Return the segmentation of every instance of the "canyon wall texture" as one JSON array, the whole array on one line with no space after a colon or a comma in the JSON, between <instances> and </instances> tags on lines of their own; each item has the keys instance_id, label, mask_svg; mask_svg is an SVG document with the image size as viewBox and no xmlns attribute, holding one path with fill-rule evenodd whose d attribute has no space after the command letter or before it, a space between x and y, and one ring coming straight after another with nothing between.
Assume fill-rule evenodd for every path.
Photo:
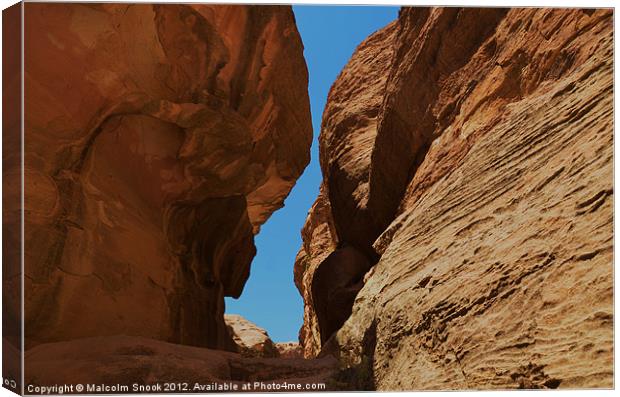
<instances>
[{"instance_id":1,"label":"canyon wall texture","mask_svg":"<svg viewBox=\"0 0 620 397\"><path fill-rule=\"evenodd\" d=\"M255 252L254 237L263 222L280 207L308 162L312 135L307 87L308 78L301 42L290 6L252 6L132 4L25 4L25 211L26 349L41 343L96 336L131 335L196 346L235 349L223 319L224 296L240 296Z\"/></svg>"},{"instance_id":2,"label":"canyon wall texture","mask_svg":"<svg viewBox=\"0 0 620 397\"><path fill-rule=\"evenodd\" d=\"M306 357L335 353L344 365L373 376L369 388L384 390L437 389L613 387L613 12L609 10L550 9L403 8L397 20L363 42L333 85L323 117L320 141L320 158L324 179L319 197L310 212L302 233L304 241L295 265L295 281L305 301L304 324L299 335Z\"/></svg>"}]
</instances>

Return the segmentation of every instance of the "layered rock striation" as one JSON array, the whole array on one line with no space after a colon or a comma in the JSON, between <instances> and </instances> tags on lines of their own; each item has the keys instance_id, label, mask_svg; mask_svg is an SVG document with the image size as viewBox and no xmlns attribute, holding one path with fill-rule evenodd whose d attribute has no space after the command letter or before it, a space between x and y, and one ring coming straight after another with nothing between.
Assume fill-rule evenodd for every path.
<instances>
[{"instance_id":1,"label":"layered rock striation","mask_svg":"<svg viewBox=\"0 0 620 397\"><path fill-rule=\"evenodd\" d=\"M613 383L613 14L611 10L550 9L403 8L397 20L363 42L333 85L323 117L320 144L323 185L302 232L304 242L295 265L295 279L305 302L304 324L300 333L305 356L334 353L343 364L371 376L373 388L383 390L426 389L612 387Z\"/></svg>"},{"instance_id":2,"label":"layered rock striation","mask_svg":"<svg viewBox=\"0 0 620 397\"><path fill-rule=\"evenodd\" d=\"M210 348L235 349L223 319L224 296L238 297L243 289L255 251L253 240L261 225L282 203L308 162L312 134L307 89L308 78L301 42L290 6L161 5L157 4L38 4L25 4L25 213L26 347L74 338L124 334Z\"/></svg>"}]
</instances>

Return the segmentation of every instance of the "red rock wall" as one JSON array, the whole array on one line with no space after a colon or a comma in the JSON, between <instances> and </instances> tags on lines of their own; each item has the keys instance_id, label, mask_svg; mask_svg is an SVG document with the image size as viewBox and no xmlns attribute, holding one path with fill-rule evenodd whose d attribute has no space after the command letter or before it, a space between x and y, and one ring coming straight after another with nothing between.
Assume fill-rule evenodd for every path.
<instances>
[{"instance_id":1,"label":"red rock wall","mask_svg":"<svg viewBox=\"0 0 620 397\"><path fill-rule=\"evenodd\" d=\"M249 273L249 266L255 252L253 237L270 214L278 208L307 164L312 134L307 89L307 71L291 7L267 6L84 4L28 4L25 13L26 193L26 347L45 342L115 334L142 336L184 344L221 348L232 348L223 319L224 296L239 296Z\"/></svg>"},{"instance_id":2,"label":"red rock wall","mask_svg":"<svg viewBox=\"0 0 620 397\"><path fill-rule=\"evenodd\" d=\"M613 383L613 290L612 267L613 237L613 164L613 26L611 10L403 8L397 20L362 43L332 87L324 114L320 141L323 188L303 231L304 244L296 261L296 279L306 303L302 342L306 356L332 352L346 364L372 374L373 387L382 390L502 388L611 387ZM344 249L355 249L371 263L371 269L328 284L316 275L322 271L336 275L352 265L349 260L330 261L328 255ZM320 325L324 312L343 306L343 293L354 286L359 290L351 307L345 308L348 318L332 335L322 335L335 324ZM322 306L315 302L317 294L323 296Z\"/></svg>"}]
</instances>

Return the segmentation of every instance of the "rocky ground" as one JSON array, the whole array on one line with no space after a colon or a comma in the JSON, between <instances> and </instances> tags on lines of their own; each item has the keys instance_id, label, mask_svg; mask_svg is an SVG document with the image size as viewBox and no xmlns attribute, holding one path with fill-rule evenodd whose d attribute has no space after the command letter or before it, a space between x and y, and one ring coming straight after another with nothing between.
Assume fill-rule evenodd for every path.
<instances>
[{"instance_id":1,"label":"rocky ground","mask_svg":"<svg viewBox=\"0 0 620 397\"><path fill-rule=\"evenodd\" d=\"M71 384L94 385L104 387L128 387L132 392L134 387L175 387L177 390L145 390L150 391L169 392L248 391L263 392L292 391L291 387L298 391L339 390L349 385L343 382L337 359L332 356L316 359L304 359L299 344L295 342L274 343L265 330L238 315L226 315L225 320L232 339L236 345L236 353L168 343L152 339L129 336L111 336L84 338L71 341L42 344L28 350L26 356L25 382L32 388L60 384ZM102 390L105 393L124 390Z\"/></svg>"},{"instance_id":2,"label":"rocky ground","mask_svg":"<svg viewBox=\"0 0 620 397\"><path fill-rule=\"evenodd\" d=\"M173 344L146 338L123 336L110 336L78 339L72 341L43 344L29 350L26 355L25 383L33 387L60 384L104 385L108 387L128 386L131 390L135 385L165 388L165 383L173 384L178 390L153 390L161 392L194 392L201 393L235 387L240 391L288 391L282 388L286 384L301 385L301 390L317 390L318 384L324 384L326 388L334 389L332 378L337 371L337 360L332 357L310 360L299 358L252 358L237 353ZM249 384L251 388L243 390L243 386ZM115 390L100 390L107 393Z\"/></svg>"}]
</instances>

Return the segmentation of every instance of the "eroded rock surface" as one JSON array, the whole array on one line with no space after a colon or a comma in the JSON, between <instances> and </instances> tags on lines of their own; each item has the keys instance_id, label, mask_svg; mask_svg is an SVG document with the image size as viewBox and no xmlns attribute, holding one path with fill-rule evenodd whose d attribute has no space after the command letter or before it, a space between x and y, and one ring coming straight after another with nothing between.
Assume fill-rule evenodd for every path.
<instances>
[{"instance_id":1,"label":"eroded rock surface","mask_svg":"<svg viewBox=\"0 0 620 397\"><path fill-rule=\"evenodd\" d=\"M611 10L403 8L397 20L362 43L331 89L324 115L320 141L323 187L303 229L304 244L297 258L295 278L306 304L301 339L306 356L316 356L320 351L335 353L343 363L371 377L374 388L382 390L443 389L613 387L613 289L612 266L613 240L613 26ZM363 286L348 311L352 313L336 333L323 335L320 318L328 314L315 295L330 300L313 282L332 253L348 245L363 253L373 268L361 275Z\"/></svg>"},{"instance_id":2,"label":"eroded rock surface","mask_svg":"<svg viewBox=\"0 0 620 397\"><path fill-rule=\"evenodd\" d=\"M26 346L90 336L125 334L212 348L234 349L223 319L224 296L240 296L255 252L253 239L262 224L282 203L308 162L312 134L307 89L307 71L291 7L158 4L25 4L25 71L26 307Z\"/></svg>"}]
</instances>

